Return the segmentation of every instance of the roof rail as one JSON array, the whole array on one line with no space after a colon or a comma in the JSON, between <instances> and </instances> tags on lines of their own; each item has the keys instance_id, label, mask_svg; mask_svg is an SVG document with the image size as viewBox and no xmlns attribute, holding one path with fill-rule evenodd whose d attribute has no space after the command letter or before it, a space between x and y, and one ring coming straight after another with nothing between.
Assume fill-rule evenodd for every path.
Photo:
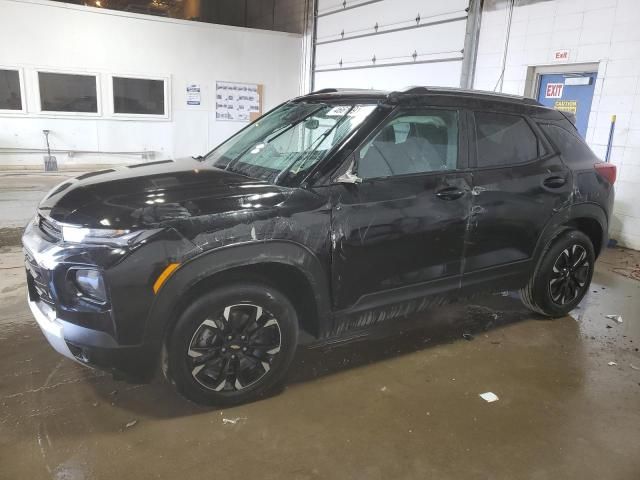
<instances>
[{"instance_id":1,"label":"roof rail","mask_svg":"<svg viewBox=\"0 0 640 480\"><path fill-rule=\"evenodd\" d=\"M424 94L429 92L429 88L424 86L408 86L402 89L391 93L412 94Z\"/></svg>"},{"instance_id":2,"label":"roof rail","mask_svg":"<svg viewBox=\"0 0 640 480\"><path fill-rule=\"evenodd\" d=\"M331 87L329 88L325 88L315 91L311 92L310 95L330 93L347 92L371 92L372 90L371 89L357 88L335 88Z\"/></svg>"},{"instance_id":3,"label":"roof rail","mask_svg":"<svg viewBox=\"0 0 640 480\"><path fill-rule=\"evenodd\" d=\"M314 91L309 94L316 94L331 93L335 93L339 91L339 89L335 88L325 88L315 91Z\"/></svg>"},{"instance_id":4,"label":"roof rail","mask_svg":"<svg viewBox=\"0 0 640 480\"><path fill-rule=\"evenodd\" d=\"M447 94L473 96L487 99L491 98L516 101L537 106L543 105L535 99L527 97L481 90L475 90L446 87L435 87L411 86L400 90L390 92L387 96L387 100L392 103L398 102L402 97L406 96L430 94Z\"/></svg>"}]
</instances>

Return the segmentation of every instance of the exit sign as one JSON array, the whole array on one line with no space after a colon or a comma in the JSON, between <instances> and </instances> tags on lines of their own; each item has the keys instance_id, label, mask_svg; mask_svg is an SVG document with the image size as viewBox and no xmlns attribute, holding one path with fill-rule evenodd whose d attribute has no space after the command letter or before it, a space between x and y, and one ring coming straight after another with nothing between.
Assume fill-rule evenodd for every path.
<instances>
[{"instance_id":1,"label":"exit sign","mask_svg":"<svg viewBox=\"0 0 640 480\"><path fill-rule=\"evenodd\" d=\"M565 62L569 60L570 52L567 48L562 50L557 50L553 52L553 55L552 60L556 62Z\"/></svg>"},{"instance_id":2,"label":"exit sign","mask_svg":"<svg viewBox=\"0 0 640 480\"><path fill-rule=\"evenodd\" d=\"M556 99L562 98L563 89L564 85L563 83L550 83L546 85L545 94L545 98L549 98Z\"/></svg>"}]
</instances>

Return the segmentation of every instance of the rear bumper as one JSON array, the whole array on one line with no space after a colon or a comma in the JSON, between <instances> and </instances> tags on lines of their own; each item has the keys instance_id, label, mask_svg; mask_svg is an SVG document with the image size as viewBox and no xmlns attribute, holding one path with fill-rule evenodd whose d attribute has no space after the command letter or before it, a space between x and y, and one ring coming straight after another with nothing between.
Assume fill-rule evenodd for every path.
<instances>
[{"instance_id":1,"label":"rear bumper","mask_svg":"<svg viewBox=\"0 0 640 480\"><path fill-rule=\"evenodd\" d=\"M152 379L156 372L158 353L155 349L142 345L130 346L120 346L108 334L71 323L57 317L54 310L45 303L28 299L28 304L32 313L42 332L53 349L62 355L85 366L102 370L112 373L117 377L137 382L146 382Z\"/></svg>"}]
</instances>

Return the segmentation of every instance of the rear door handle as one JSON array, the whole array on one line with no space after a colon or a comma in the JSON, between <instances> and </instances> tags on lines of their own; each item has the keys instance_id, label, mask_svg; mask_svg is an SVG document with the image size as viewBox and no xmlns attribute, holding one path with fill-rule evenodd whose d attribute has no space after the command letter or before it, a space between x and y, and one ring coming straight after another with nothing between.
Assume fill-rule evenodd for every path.
<instances>
[{"instance_id":1,"label":"rear door handle","mask_svg":"<svg viewBox=\"0 0 640 480\"><path fill-rule=\"evenodd\" d=\"M563 177L559 176L550 176L552 177L547 177L543 182L544 186L548 187L549 188L559 188L565 185L566 181L567 180Z\"/></svg>"},{"instance_id":2,"label":"rear door handle","mask_svg":"<svg viewBox=\"0 0 640 480\"><path fill-rule=\"evenodd\" d=\"M465 192L457 187L446 187L436 192L436 196L441 199L446 200L454 200L459 198L463 196Z\"/></svg>"}]
</instances>

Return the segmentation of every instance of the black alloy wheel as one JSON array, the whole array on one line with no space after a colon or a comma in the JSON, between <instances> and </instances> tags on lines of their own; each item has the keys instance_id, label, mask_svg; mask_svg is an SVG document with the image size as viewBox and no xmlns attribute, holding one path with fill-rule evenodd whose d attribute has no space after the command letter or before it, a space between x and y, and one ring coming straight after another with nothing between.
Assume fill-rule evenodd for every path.
<instances>
[{"instance_id":1,"label":"black alloy wheel","mask_svg":"<svg viewBox=\"0 0 640 480\"><path fill-rule=\"evenodd\" d=\"M279 390L284 383L288 369L296 351L298 339L298 319L296 310L285 295L267 283L238 281L226 286L216 287L193 300L179 317L174 328L168 332L165 375L175 386L180 393L196 403L221 406L231 406L263 398Z\"/></svg>"},{"instance_id":2,"label":"black alloy wheel","mask_svg":"<svg viewBox=\"0 0 640 480\"><path fill-rule=\"evenodd\" d=\"M569 304L578 297L586 287L590 271L590 266L586 249L582 246L578 244L573 244L562 251L554 263L552 276L549 282L549 291L552 299L556 304L561 305Z\"/></svg>"},{"instance_id":3,"label":"black alloy wheel","mask_svg":"<svg viewBox=\"0 0 640 480\"><path fill-rule=\"evenodd\" d=\"M187 353L193 368L191 372L195 380L204 387L216 391L238 391L248 387L258 381L269 372L276 356L280 353L282 339L279 322L273 315L260 306L246 303L230 305L203 321L193 334Z\"/></svg>"},{"instance_id":4,"label":"black alloy wheel","mask_svg":"<svg viewBox=\"0 0 640 480\"><path fill-rule=\"evenodd\" d=\"M537 259L536 266L526 285L520 290L521 298L525 306L535 312L552 317L560 317L566 315L578 305L587 292L594 272L595 258L595 252L591 239L583 232L567 227L550 241Z\"/></svg>"}]
</instances>

